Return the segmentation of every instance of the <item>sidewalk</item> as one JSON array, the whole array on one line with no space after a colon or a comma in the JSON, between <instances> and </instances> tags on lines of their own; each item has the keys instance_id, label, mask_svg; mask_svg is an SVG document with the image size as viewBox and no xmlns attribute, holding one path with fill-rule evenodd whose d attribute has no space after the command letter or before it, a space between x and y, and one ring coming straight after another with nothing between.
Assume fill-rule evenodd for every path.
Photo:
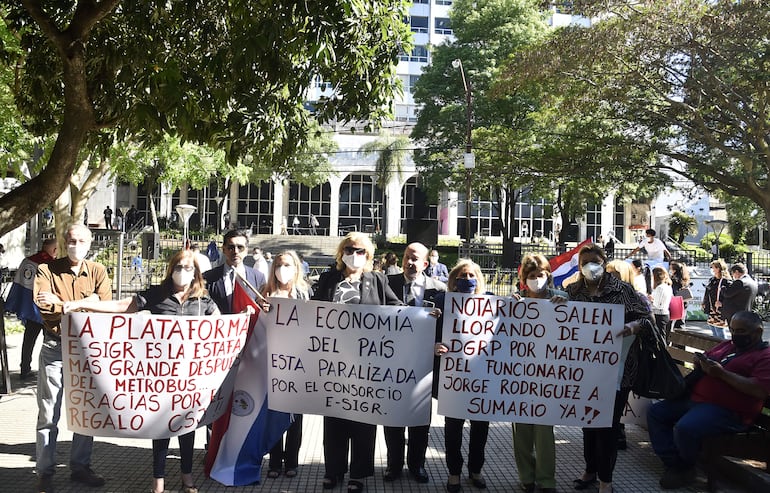
<instances>
[{"instance_id":1,"label":"sidewalk","mask_svg":"<svg viewBox=\"0 0 770 493\"><path fill-rule=\"evenodd\" d=\"M8 356L11 363L13 394L0 397L0 492L34 492L36 478L34 473L35 425L37 414L35 384L21 385L18 374L22 334L8 335ZM89 491L96 493L150 492L151 476L151 440L95 438L93 468L108 479L105 487L89 489L69 480L68 459L71 434L66 428L66 420L62 418L59 437L58 458L59 466L56 482L57 493L71 493ZM248 492L299 493L322 492L321 481L323 474L322 451L322 417L305 415L299 474L296 478L263 479L261 484L242 487L226 487L203 476L205 433L199 429L196 439L196 466L193 472L200 493L243 493ZM664 468L651 451L646 430L634 425L627 425L628 449L619 453L614 479L615 492L659 492L658 482ZM447 473L443 452L443 417L434 414L426 466L432 482L421 485L405 477L393 483L383 483L382 476L386 463L386 452L381 427L378 431L375 473L366 483L366 492L433 493L444 492ZM507 493L521 491L512 454L510 423L491 423L486 452L486 462L483 472L488 484L487 490L478 490L468 483L463 483L463 492ZM557 489L561 492L573 491L572 480L580 476L583 468L581 429L572 427L556 427L557 467ZM167 469L166 488L177 492L181 486L175 445L177 441L173 439ZM702 473L696 485L680 492L706 492L705 477ZM721 486L719 492L741 491ZM345 491L344 483L331 492ZM267 466L265 458L263 472Z\"/></svg>"}]
</instances>

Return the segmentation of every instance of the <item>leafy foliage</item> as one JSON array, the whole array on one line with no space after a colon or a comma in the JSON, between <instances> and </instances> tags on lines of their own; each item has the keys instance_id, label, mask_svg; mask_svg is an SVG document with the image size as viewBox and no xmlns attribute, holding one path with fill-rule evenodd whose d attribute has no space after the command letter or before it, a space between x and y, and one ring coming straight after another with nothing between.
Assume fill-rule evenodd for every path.
<instances>
[{"instance_id":1,"label":"leafy foliage","mask_svg":"<svg viewBox=\"0 0 770 493\"><path fill-rule=\"evenodd\" d=\"M202 0L168 1L121 0L45 2L26 0L22 2L0 2L0 10L11 34L19 39L21 51L4 44L0 59L20 67L19 84L14 93L28 129L35 135L58 135L45 170L28 186L42 196L31 202L24 186L0 199L0 233L12 229L60 193L83 145L104 155L115 142L135 142L148 149L163 142L167 135L177 136L181 143L196 142L222 152L231 167L243 162L256 171L290 170L296 153L304 147L311 124L303 101L317 77L330 83L340 97L318 102L315 106L318 121L378 118L385 115L394 90L395 62L400 49L409 47L409 31L402 21L407 5L403 0L362 0L295 2Z\"/></svg>"}]
</instances>

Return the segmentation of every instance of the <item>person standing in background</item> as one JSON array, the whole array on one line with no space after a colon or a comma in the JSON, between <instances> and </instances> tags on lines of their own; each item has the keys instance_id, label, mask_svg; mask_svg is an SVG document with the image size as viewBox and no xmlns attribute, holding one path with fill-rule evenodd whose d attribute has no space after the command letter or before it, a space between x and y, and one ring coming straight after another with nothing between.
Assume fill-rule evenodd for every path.
<instances>
[{"instance_id":1,"label":"person standing in background","mask_svg":"<svg viewBox=\"0 0 770 493\"><path fill-rule=\"evenodd\" d=\"M446 265L439 262L439 255L438 251L434 249L430 251L429 260L429 265L426 270L426 275L431 278L445 283L448 281L448 270Z\"/></svg>"},{"instance_id":2,"label":"person standing in background","mask_svg":"<svg viewBox=\"0 0 770 493\"><path fill-rule=\"evenodd\" d=\"M33 299L33 285L38 266L49 263L55 259L57 254L57 242L55 238L48 238L43 241L41 250L24 260L19 266L16 277L7 298L5 309L16 314L25 327L21 353L20 376L22 380L32 379L35 375L31 370L32 355L37 337L44 328L43 321Z\"/></svg>"},{"instance_id":3,"label":"person standing in background","mask_svg":"<svg viewBox=\"0 0 770 493\"><path fill-rule=\"evenodd\" d=\"M109 205L107 205L103 212L103 214L105 222L105 228L108 229L112 229L112 220L113 212Z\"/></svg>"}]
</instances>

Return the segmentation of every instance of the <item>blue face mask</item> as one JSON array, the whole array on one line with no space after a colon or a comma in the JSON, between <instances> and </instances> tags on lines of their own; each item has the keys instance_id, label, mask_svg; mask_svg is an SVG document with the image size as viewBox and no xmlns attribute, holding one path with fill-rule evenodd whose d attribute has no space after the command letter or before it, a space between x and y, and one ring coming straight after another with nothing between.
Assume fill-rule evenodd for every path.
<instances>
[{"instance_id":1,"label":"blue face mask","mask_svg":"<svg viewBox=\"0 0 770 493\"><path fill-rule=\"evenodd\" d=\"M475 292L477 285L477 279L456 279L456 287L458 292L465 293L471 293Z\"/></svg>"}]
</instances>

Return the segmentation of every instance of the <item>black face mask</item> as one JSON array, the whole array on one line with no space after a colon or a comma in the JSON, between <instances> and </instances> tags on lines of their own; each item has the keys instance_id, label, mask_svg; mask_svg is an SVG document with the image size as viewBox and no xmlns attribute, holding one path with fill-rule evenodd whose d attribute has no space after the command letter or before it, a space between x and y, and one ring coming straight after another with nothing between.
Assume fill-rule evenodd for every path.
<instances>
[{"instance_id":1,"label":"black face mask","mask_svg":"<svg viewBox=\"0 0 770 493\"><path fill-rule=\"evenodd\" d=\"M732 341L738 350L743 350L747 349L753 345L753 339L751 335L732 335Z\"/></svg>"}]
</instances>

